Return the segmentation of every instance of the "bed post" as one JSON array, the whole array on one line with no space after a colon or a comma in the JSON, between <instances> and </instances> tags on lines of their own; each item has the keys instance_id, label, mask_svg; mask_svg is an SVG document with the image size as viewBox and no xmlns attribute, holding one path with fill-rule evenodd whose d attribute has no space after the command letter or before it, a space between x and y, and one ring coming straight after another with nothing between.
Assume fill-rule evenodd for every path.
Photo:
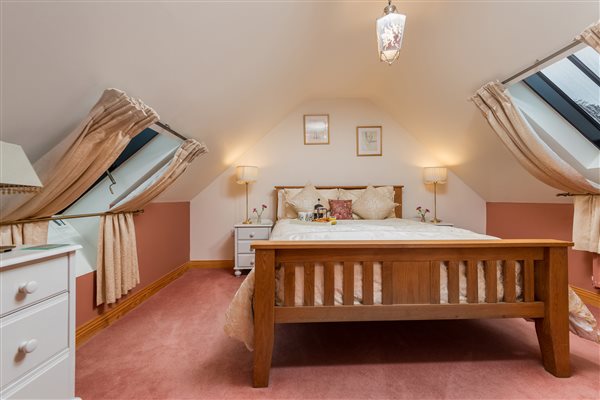
<instances>
[{"instance_id":1,"label":"bed post","mask_svg":"<svg viewBox=\"0 0 600 400\"><path fill-rule=\"evenodd\" d=\"M535 326L541 352L544 368L553 375L559 377L567 377L571 375L569 356L568 299L567 252L567 247L546 247L544 253L544 261L535 263L535 286L536 298L544 302L544 318L535 319Z\"/></svg>"},{"instance_id":2,"label":"bed post","mask_svg":"<svg viewBox=\"0 0 600 400\"><path fill-rule=\"evenodd\" d=\"M253 366L253 387L268 387L274 339L274 318L275 296L275 251L257 249L255 257L255 292L261 295L254 295L254 343Z\"/></svg>"}]
</instances>

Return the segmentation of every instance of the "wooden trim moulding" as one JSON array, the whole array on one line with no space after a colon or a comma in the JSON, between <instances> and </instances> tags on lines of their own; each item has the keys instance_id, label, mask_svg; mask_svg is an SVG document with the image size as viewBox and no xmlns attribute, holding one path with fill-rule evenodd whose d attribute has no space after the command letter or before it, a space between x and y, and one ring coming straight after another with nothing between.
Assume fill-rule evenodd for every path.
<instances>
[{"instance_id":1,"label":"wooden trim moulding","mask_svg":"<svg viewBox=\"0 0 600 400\"><path fill-rule=\"evenodd\" d=\"M80 346L100 331L109 326L117 320L135 308L169 284L181 276L187 271L192 268L233 268L233 260L196 260L187 262L140 290L119 301L105 312L80 326L76 330L76 347Z\"/></svg>"},{"instance_id":2,"label":"wooden trim moulding","mask_svg":"<svg viewBox=\"0 0 600 400\"><path fill-rule=\"evenodd\" d=\"M230 269L234 267L234 260L192 260L187 262L188 269L195 268L219 268Z\"/></svg>"},{"instance_id":3,"label":"wooden trim moulding","mask_svg":"<svg viewBox=\"0 0 600 400\"><path fill-rule=\"evenodd\" d=\"M189 268L188 263L184 263L179 267L150 284L139 291L134 293L115 304L102 314L76 328L76 349L100 331L109 326L117 320L132 310L173 281L183 275Z\"/></svg>"},{"instance_id":4,"label":"wooden trim moulding","mask_svg":"<svg viewBox=\"0 0 600 400\"><path fill-rule=\"evenodd\" d=\"M600 308L600 293L593 292L588 290L573 286L570 286L573 290L581 299L585 304L593 307Z\"/></svg>"}]
</instances>

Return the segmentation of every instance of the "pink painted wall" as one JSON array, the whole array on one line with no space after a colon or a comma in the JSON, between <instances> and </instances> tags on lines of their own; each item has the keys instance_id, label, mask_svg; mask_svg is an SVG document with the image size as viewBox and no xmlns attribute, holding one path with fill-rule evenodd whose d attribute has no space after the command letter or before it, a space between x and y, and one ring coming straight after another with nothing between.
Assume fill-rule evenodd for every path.
<instances>
[{"instance_id":1,"label":"pink painted wall","mask_svg":"<svg viewBox=\"0 0 600 400\"><path fill-rule=\"evenodd\" d=\"M135 293L188 261L190 252L190 202L173 202L171 203L152 203L144 208L144 213L135 217L137 248L141 283L128 294ZM105 307L95 307L95 286L96 272L77 277L76 325L79 326L104 312Z\"/></svg>"},{"instance_id":2,"label":"pink painted wall","mask_svg":"<svg viewBox=\"0 0 600 400\"><path fill-rule=\"evenodd\" d=\"M522 238L572 240L573 204L523 203L487 203L487 234L507 239ZM593 253L573 250L569 249L568 259L569 263L569 283L575 286L600 294L600 289L595 289L592 285L592 267L595 257Z\"/></svg>"}]
</instances>

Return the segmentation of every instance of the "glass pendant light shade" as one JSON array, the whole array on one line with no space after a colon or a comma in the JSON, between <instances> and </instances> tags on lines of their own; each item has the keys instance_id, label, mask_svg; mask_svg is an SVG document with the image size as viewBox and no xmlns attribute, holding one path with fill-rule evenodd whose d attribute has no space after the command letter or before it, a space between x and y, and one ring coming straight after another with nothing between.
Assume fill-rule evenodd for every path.
<instances>
[{"instance_id":1,"label":"glass pendant light shade","mask_svg":"<svg viewBox=\"0 0 600 400\"><path fill-rule=\"evenodd\" d=\"M398 57L402 43L403 36L406 17L405 15L397 13L395 6L391 5L391 0L384 9L384 15L376 20L376 30L378 42L378 46L380 61L384 61L391 65Z\"/></svg>"}]
</instances>

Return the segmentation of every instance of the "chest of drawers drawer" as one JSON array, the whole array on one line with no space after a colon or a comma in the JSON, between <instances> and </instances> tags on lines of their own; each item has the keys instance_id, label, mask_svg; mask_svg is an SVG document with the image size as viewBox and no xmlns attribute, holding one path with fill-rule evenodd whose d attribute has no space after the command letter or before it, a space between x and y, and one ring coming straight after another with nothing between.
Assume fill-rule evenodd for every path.
<instances>
[{"instance_id":1,"label":"chest of drawers drawer","mask_svg":"<svg viewBox=\"0 0 600 400\"><path fill-rule=\"evenodd\" d=\"M38 366L63 350L69 348L69 298L67 292L53 298L3 318L0 323L0 341L3 355L0 362L0 386L3 387L22 375Z\"/></svg>"},{"instance_id":2,"label":"chest of drawers drawer","mask_svg":"<svg viewBox=\"0 0 600 400\"><path fill-rule=\"evenodd\" d=\"M0 315L4 315L25 307L28 305L57 294L68 290L69 274L68 256L49 259L42 263L38 262L22 265L17 268L8 268L0 271Z\"/></svg>"}]
</instances>

